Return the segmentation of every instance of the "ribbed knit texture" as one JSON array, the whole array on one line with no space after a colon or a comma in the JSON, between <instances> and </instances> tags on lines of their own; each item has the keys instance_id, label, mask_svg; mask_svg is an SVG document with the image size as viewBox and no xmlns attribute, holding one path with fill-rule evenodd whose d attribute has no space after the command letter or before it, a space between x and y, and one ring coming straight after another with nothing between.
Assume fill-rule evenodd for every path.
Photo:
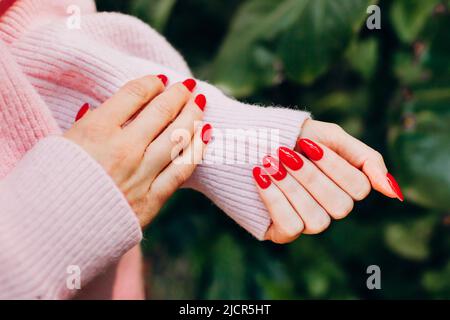
<instances>
[{"instance_id":1,"label":"ribbed knit texture","mask_svg":"<svg viewBox=\"0 0 450 320\"><path fill-rule=\"evenodd\" d=\"M115 186L112 180L89 155L78 146L61 137L51 136L42 140L32 149L25 156L8 176L0 182L0 201L1 205L0 226L0 241L1 245L0 260L0 298L35 298L40 299L69 298L78 292L66 284L70 274L69 266L77 266L81 272L81 286L85 285L102 270L118 259L141 240L141 233L137 219L121 193Z\"/></svg>"},{"instance_id":2,"label":"ribbed knit texture","mask_svg":"<svg viewBox=\"0 0 450 320\"><path fill-rule=\"evenodd\" d=\"M39 140L50 133L58 133L70 127L79 108L83 103L88 102L93 106L98 106L129 80L148 74L167 74L171 84L191 76L189 69L183 59L162 36L142 22L132 17L114 13L96 13L94 3L89 0L18 0L0 19L0 76L2 80L0 87L0 178L8 174L23 154ZM205 121L212 124L216 137L230 129L274 131L279 134L279 141L272 141L259 137L259 141L246 141L244 149L236 150L234 157L243 158L259 147L259 152L273 152L278 145L293 147L303 122L310 115L306 112L270 107L265 108L241 103L231 99L209 84L199 81L196 90L206 95L208 102L205 112ZM215 163L200 164L187 185L204 193L231 217L258 239L263 239L270 222L268 213L260 199L251 175L251 169L264 154L260 154L249 162L242 164L226 164L225 155ZM82 12L80 29L70 29L67 25L67 7L77 5ZM208 146L207 159L218 158L223 150L218 138ZM268 143L268 150L260 147Z\"/></svg>"}]
</instances>

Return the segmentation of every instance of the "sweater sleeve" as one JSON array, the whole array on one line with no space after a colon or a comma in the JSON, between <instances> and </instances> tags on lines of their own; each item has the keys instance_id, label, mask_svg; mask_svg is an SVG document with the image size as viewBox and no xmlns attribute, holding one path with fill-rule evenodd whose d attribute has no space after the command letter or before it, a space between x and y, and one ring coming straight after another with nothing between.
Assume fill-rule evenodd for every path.
<instances>
[{"instance_id":1,"label":"sweater sleeve","mask_svg":"<svg viewBox=\"0 0 450 320\"><path fill-rule=\"evenodd\" d=\"M4 38L10 45L11 52L31 82L50 108L63 130L69 128L80 105L86 101L96 107L117 91L125 82L147 74L165 73L173 83L192 76L183 58L162 36L141 21L129 16L113 13L90 13L82 17L82 25L80 29L68 30L65 26L65 19L39 20L18 24L15 20L20 11L18 6L16 14L4 18ZM276 107L264 107L239 102L227 96L207 82L198 81L197 92L204 93L208 101L205 111L204 121L211 123L214 131L214 140L208 147L207 161L199 165L191 179L186 185L203 193L233 219L258 239L262 240L271 221L268 213L260 199L250 171L266 153L274 153L279 145L294 147L302 125L309 116L307 112ZM33 0L23 1L23 11L39 12L39 7L26 8L25 3L34 4ZM229 135L236 135L232 140L238 141L233 148ZM34 16L23 15L22 19L35 19ZM34 29L22 29L32 24ZM58 2L63 9L63 4L70 0Z\"/></svg>"},{"instance_id":2,"label":"sweater sleeve","mask_svg":"<svg viewBox=\"0 0 450 320\"><path fill-rule=\"evenodd\" d=\"M62 299L72 297L95 276L117 260L126 252L140 241L142 236L138 221L126 200L111 179L93 159L78 146L60 136L50 136L37 143L5 178L0 181L0 299Z\"/></svg>"},{"instance_id":3,"label":"sweater sleeve","mask_svg":"<svg viewBox=\"0 0 450 320\"><path fill-rule=\"evenodd\" d=\"M198 81L197 92L206 94L208 102L205 111L204 121L212 124L213 128L214 141L209 145L205 161L198 167L186 185L203 193L228 215L257 239L262 240L271 222L268 212L260 198L252 177L252 168L259 163L264 155L275 152L279 146L294 147L304 121L310 117L310 113L299 109L289 109L278 106L267 107L240 102L226 95L212 85L204 81ZM123 56L120 60L127 61L124 72L135 75L142 75L144 71L151 74L166 73L173 83L192 76L187 64L178 51L174 49L166 39L143 22L135 18L115 13L98 13L85 20L85 27L91 37L104 44L133 56L133 58Z\"/></svg>"}]
</instances>

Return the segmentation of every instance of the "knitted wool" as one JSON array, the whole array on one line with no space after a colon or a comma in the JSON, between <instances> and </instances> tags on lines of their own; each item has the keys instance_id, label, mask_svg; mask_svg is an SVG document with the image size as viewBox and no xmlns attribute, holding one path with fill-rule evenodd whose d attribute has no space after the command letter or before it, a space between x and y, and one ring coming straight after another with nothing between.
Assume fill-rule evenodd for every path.
<instances>
[{"instance_id":1,"label":"knitted wool","mask_svg":"<svg viewBox=\"0 0 450 320\"><path fill-rule=\"evenodd\" d=\"M192 76L184 60L161 35L136 18L114 13L96 13L94 3L89 0L19 0L0 19L0 192L0 296L15 297L68 298L74 293L66 287L67 265L77 265L83 271L83 279L90 280L139 242L142 235L136 218L123 196L103 169L80 148L58 135L70 127L79 108L85 101L97 107L129 80L148 74L167 74L171 84ZM205 163L200 164L186 185L203 193L239 224L257 238L262 240L270 222L270 217L260 199L250 171L260 157L250 157L259 146L267 144L268 152L273 152L278 145L293 147L303 122L310 115L305 112L280 108L249 105L233 100L208 83L199 81L196 91L205 94L208 100L204 121L211 123L214 129L215 140L209 145ZM245 147L234 150L233 158L248 160L241 163L231 163L219 139L233 130L279 133L279 141L270 141L260 134L259 139L245 139ZM77 5L81 13L80 28L71 28L67 8Z\"/></svg>"}]
</instances>

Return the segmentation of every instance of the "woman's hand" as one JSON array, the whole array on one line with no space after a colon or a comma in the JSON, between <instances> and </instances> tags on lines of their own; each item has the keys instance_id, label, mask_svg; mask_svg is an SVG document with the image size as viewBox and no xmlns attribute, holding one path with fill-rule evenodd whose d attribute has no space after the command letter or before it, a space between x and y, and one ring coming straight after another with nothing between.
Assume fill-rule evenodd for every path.
<instances>
[{"instance_id":1,"label":"woman's hand","mask_svg":"<svg viewBox=\"0 0 450 320\"><path fill-rule=\"evenodd\" d=\"M148 76L129 82L112 97L97 109L90 111L88 106L83 106L76 118L80 118L71 129L65 133L65 137L81 146L105 169L125 196L138 218L142 227L146 227L165 202L190 176L201 159L210 134L211 126L206 124L202 130L194 130L195 122L202 120L206 99L202 94L193 98L191 93L196 85L194 80L190 79L172 86L164 91L167 78L161 74L160 76Z\"/></svg>"},{"instance_id":2,"label":"woman's hand","mask_svg":"<svg viewBox=\"0 0 450 320\"><path fill-rule=\"evenodd\" d=\"M372 187L387 196L403 201L403 196L397 182L388 172L381 154L348 134L337 125L313 120L306 120L296 147L297 152L285 147L280 147L277 155L266 156L263 160L263 167L254 167L253 174L263 201L270 212L272 223L266 234L266 239L278 243L285 243L295 240L301 233L310 234L318 234L328 227L332 219L341 219L347 216L353 208L354 201L360 201L368 195Z\"/></svg>"}]
</instances>

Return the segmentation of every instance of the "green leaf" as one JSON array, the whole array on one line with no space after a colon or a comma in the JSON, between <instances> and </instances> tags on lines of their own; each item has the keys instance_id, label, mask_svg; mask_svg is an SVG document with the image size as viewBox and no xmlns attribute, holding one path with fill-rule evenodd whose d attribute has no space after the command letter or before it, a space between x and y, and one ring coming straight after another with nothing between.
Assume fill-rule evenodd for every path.
<instances>
[{"instance_id":1,"label":"green leaf","mask_svg":"<svg viewBox=\"0 0 450 320\"><path fill-rule=\"evenodd\" d=\"M428 217L411 222L390 224L385 228L385 240L389 248L401 256L410 260L421 261L427 259L430 253L429 243L436 220L432 217Z\"/></svg>"},{"instance_id":2,"label":"green leaf","mask_svg":"<svg viewBox=\"0 0 450 320\"><path fill-rule=\"evenodd\" d=\"M327 70L332 63L339 58L354 35L359 29L366 14L366 9L368 5L375 2L370 0L348 0L338 3L334 1L322 0L249 0L242 5L232 23L231 28L219 51L212 68L211 75L213 82L229 93L238 96L246 96L263 87L272 85L280 80L280 67L283 66L286 73L290 78L302 84L310 84Z\"/></svg>"},{"instance_id":3,"label":"green leaf","mask_svg":"<svg viewBox=\"0 0 450 320\"><path fill-rule=\"evenodd\" d=\"M403 110L403 126L391 128L390 137L390 146L392 158L395 159L395 163L402 187L406 194L406 198L424 206L444 210L450 209L450 172L449 168L450 158L450 106L450 83L446 84L431 83L412 90L413 100L404 103Z\"/></svg>"},{"instance_id":4,"label":"green leaf","mask_svg":"<svg viewBox=\"0 0 450 320\"><path fill-rule=\"evenodd\" d=\"M375 38L371 38L366 40L356 42L356 41L352 43L347 52L346 55L347 60L352 67L366 80L370 79L373 75L376 69L378 58L378 43Z\"/></svg>"},{"instance_id":5,"label":"green leaf","mask_svg":"<svg viewBox=\"0 0 450 320\"><path fill-rule=\"evenodd\" d=\"M246 298L245 293L245 278L244 255L242 251L242 248L234 239L227 235L220 237L212 249L213 258L211 262L212 270L212 281L207 291L206 296L207 299L242 299Z\"/></svg>"},{"instance_id":6,"label":"green leaf","mask_svg":"<svg viewBox=\"0 0 450 320\"><path fill-rule=\"evenodd\" d=\"M297 1L306 5L297 11L297 18L286 33L282 35L279 49L279 53L284 64L285 71L290 78L302 84L311 84L320 76L325 73L333 62L340 57L347 47L355 33L360 29L364 17L366 17L366 8L375 1L361 0L334 1L324 0L316 0L312 1Z\"/></svg>"},{"instance_id":7,"label":"green leaf","mask_svg":"<svg viewBox=\"0 0 450 320\"><path fill-rule=\"evenodd\" d=\"M393 26L401 40L407 43L411 43L417 38L427 22L435 6L442 1L436 0L397 0L393 2L391 10L391 19Z\"/></svg>"},{"instance_id":8,"label":"green leaf","mask_svg":"<svg viewBox=\"0 0 450 320\"><path fill-rule=\"evenodd\" d=\"M131 5L131 13L144 20L149 22L156 30L160 31L164 30L173 8L177 0L134 0Z\"/></svg>"},{"instance_id":9,"label":"green leaf","mask_svg":"<svg viewBox=\"0 0 450 320\"><path fill-rule=\"evenodd\" d=\"M443 269L437 270L429 271L425 273L422 279L422 283L426 290L432 294L434 298L441 299L450 299L450 263L449 261Z\"/></svg>"}]
</instances>

